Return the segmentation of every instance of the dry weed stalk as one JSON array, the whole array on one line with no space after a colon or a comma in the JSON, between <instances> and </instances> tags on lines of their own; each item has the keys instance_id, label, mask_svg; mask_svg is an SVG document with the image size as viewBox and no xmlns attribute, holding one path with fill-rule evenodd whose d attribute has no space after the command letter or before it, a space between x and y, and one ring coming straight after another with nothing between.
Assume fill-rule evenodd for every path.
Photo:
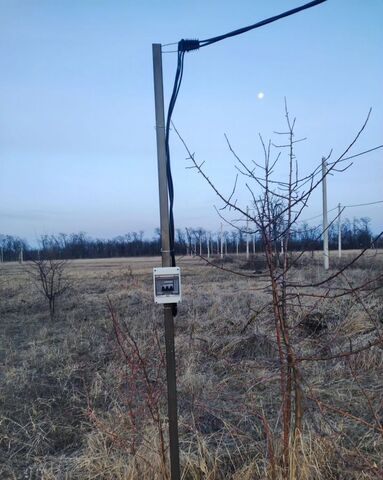
<instances>
[{"instance_id":1,"label":"dry weed stalk","mask_svg":"<svg viewBox=\"0 0 383 480\"><path fill-rule=\"evenodd\" d=\"M146 338L146 343L144 347L137 342L126 323L119 318L111 301L108 296L108 307L118 348L120 360L124 363L119 377L120 393L119 403L127 408L119 413L120 421L126 430L113 431L96 413L88 397L88 415L93 423L111 442L115 447L129 453L134 466L137 477L148 478L141 472L160 467L161 478L170 479L166 452L167 446L165 437L164 418L161 409L161 401L164 389L164 357L156 328L151 333L151 338ZM157 451L151 452L158 456L159 464L153 465L145 458L147 454L146 450L151 448L155 443ZM151 423L158 441L153 443L153 438L147 438L145 431Z\"/></svg>"}]
</instances>

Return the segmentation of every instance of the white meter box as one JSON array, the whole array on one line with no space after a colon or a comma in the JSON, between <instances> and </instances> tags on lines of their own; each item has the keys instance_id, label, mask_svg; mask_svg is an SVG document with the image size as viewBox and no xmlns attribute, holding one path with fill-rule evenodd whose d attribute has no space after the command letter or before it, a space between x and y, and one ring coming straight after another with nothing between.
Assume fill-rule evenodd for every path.
<instances>
[{"instance_id":1,"label":"white meter box","mask_svg":"<svg viewBox=\"0 0 383 480\"><path fill-rule=\"evenodd\" d=\"M181 284L180 267L158 267L153 269L154 298L156 303L162 304L171 303L177 303L181 301Z\"/></svg>"}]
</instances>

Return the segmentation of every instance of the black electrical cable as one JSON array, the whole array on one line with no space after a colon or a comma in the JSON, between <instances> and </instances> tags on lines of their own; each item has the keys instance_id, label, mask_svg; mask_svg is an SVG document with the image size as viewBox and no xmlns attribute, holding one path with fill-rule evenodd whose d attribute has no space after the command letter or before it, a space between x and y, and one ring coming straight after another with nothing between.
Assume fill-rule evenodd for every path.
<instances>
[{"instance_id":1,"label":"black electrical cable","mask_svg":"<svg viewBox=\"0 0 383 480\"><path fill-rule=\"evenodd\" d=\"M231 37L239 35L268 24L286 17L297 13L306 9L313 7L322 3L327 0L315 0L303 5L277 15L261 21L246 27L241 28L225 34L207 39L199 42L199 47L204 47L225 39Z\"/></svg>"},{"instance_id":2,"label":"black electrical cable","mask_svg":"<svg viewBox=\"0 0 383 480\"><path fill-rule=\"evenodd\" d=\"M170 253L172 266L176 266L175 257L175 244L174 221L173 209L174 199L174 187L172 178L170 158L169 135L172 116L182 81L184 64L184 58L185 52L199 49L200 47L204 47L228 38L242 34L249 31L260 27L320 4L327 0L314 0L304 5L282 13L246 27L241 28L225 34L200 41L196 39L183 39L178 42L178 54L176 74L168 109L165 131L166 153L166 169L168 184L169 206L169 233ZM173 310L173 314L176 315L176 305Z\"/></svg>"},{"instance_id":3,"label":"black electrical cable","mask_svg":"<svg viewBox=\"0 0 383 480\"><path fill-rule=\"evenodd\" d=\"M169 244L172 267L176 266L175 255L175 242L173 205L174 203L174 187L172 178L170 158L169 136L171 120L172 115L182 81L184 58L185 52L178 50L178 56L177 67L173 89L169 104L165 129L166 168L167 180L168 185L169 205ZM177 313L177 305L172 303L173 315L174 317Z\"/></svg>"},{"instance_id":4,"label":"black electrical cable","mask_svg":"<svg viewBox=\"0 0 383 480\"><path fill-rule=\"evenodd\" d=\"M176 263L175 260L174 241L175 237L174 232L174 217L173 213L174 195L174 188L172 179L170 157L169 136L171 119L181 84L182 81L184 56L185 52L181 51L178 51L178 58L176 74L172 93L169 105L165 130L166 156L166 168L168 184L169 204L169 233L170 253L173 267Z\"/></svg>"}]
</instances>

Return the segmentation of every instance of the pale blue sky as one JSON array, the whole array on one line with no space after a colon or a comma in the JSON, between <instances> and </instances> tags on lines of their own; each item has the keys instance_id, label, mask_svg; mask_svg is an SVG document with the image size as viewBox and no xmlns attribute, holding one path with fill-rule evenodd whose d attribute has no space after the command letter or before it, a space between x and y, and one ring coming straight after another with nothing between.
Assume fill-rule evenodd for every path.
<instances>
[{"instance_id":1,"label":"pale blue sky","mask_svg":"<svg viewBox=\"0 0 383 480\"><path fill-rule=\"evenodd\" d=\"M16 234L31 240L44 233L85 231L94 236L107 237L143 229L149 237L159 223L155 139L151 44L174 42L182 38L207 38L254 22L304 3L296 0L247 0L240 2L221 0L166 1L68 0L0 0L0 233ZM332 147L337 154L351 141L371 106L373 111L369 125L354 152L383 143L383 70L381 56L383 44L383 0L329 0L322 5L257 30L186 55L184 80L174 115L175 124L199 159L205 160L207 172L224 191L230 191L234 168L222 134L227 133L242 159L260 159L259 132L267 139L283 127L283 98L287 96L290 112L297 117L297 135L309 138L296 149L302 172L309 171ZM215 230L220 222L212 205L220 205L210 189L193 170L186 169L185 154L176 138L172 136L172 159L175 187L175 227L200 226ZM383 199L383 150L357 160L351 170L329 180L329 208L341 203L354 204ZM347 216L371 216L375 230L383 229L383 209L380 205L346 212ZM164 56L165 95L168 100L176 64L175 53ZM313 198L306 215L313 216L321 211L319 191ZM244 190L239 196L245 206L248 201ZM262 101L256 97L259 91L265 92Z\"/></svg>"}]
</instances>

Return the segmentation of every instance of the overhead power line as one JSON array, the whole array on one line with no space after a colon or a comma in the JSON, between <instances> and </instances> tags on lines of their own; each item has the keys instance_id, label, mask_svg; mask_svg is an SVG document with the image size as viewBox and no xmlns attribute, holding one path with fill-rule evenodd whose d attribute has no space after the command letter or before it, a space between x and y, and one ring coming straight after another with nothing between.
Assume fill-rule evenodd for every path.
<instances>
[{"instance_id":1,"label":"overhead power line","mask_svg":"<svg viewBox=\"0 0 383 480\"><path fill-rule=\"evenodd\" d=\"M383 148L383 145L379 145L377 146L372 148L356 154L346 157L342 159L342 162L348 160L352 159L353 158L357 158L355 157L361 156L376 150Z\"/></svg>"},{"instance_id":2,"label":"overhead power line","mask_svg":"<svg viewBox=\"0 0 383 480\"><path fill-rule=\"evenodd\" d=\"M317 215L303 220L299 220L300 223L305 222L316 219L317 218L322 217L323 214L321 213ZM327 211L329 213L337 209L339 207L335 207Z\"/></svg>"},{"instance_id":3,"label":"overhead power line","mask_svg":"<svg viewBox=\"0 0 383 480\"><path fill-rule=\"evenodd\" d=\"M280 14L261 21L246 27L241 28L225 34L207 39L199 42L199 47L204 47L228 38L236 36L266 25L286 17L290 16L299 12L310 8L325 2L327 0L315 0L303 5L295 8Z\"/></svg>"},{"instance_id":4,"label":"overhead power line","mask_svg":"<svg viewBox=\"0 0 383 480\"><path fill-rule=\"evenodd\" d=\"M349 205L345 205L344 207L350 208L364 206L373 205L383 203L383 200L380 200L380 201L365 203L361 204Z\"/></svg>"},{"instance_id":5,"label":"overhead power line","mask_svg":"<svg viewBox=\"0 0 383 480\"><path fill-rule=\"evenodd\" d=\"M383 199L379 201L371 202L359 204L349 205L342 205L343 209L345 208L349 208L365 206L373 205L383 203ZM307 222L311 220L313 220L317 218L322 217L322 213L317 215L303 220L299 220L300 223ZM328 214L329 213L337 209L339 207L338 206L328 210Z\"/></svg>"}]
</instances>

